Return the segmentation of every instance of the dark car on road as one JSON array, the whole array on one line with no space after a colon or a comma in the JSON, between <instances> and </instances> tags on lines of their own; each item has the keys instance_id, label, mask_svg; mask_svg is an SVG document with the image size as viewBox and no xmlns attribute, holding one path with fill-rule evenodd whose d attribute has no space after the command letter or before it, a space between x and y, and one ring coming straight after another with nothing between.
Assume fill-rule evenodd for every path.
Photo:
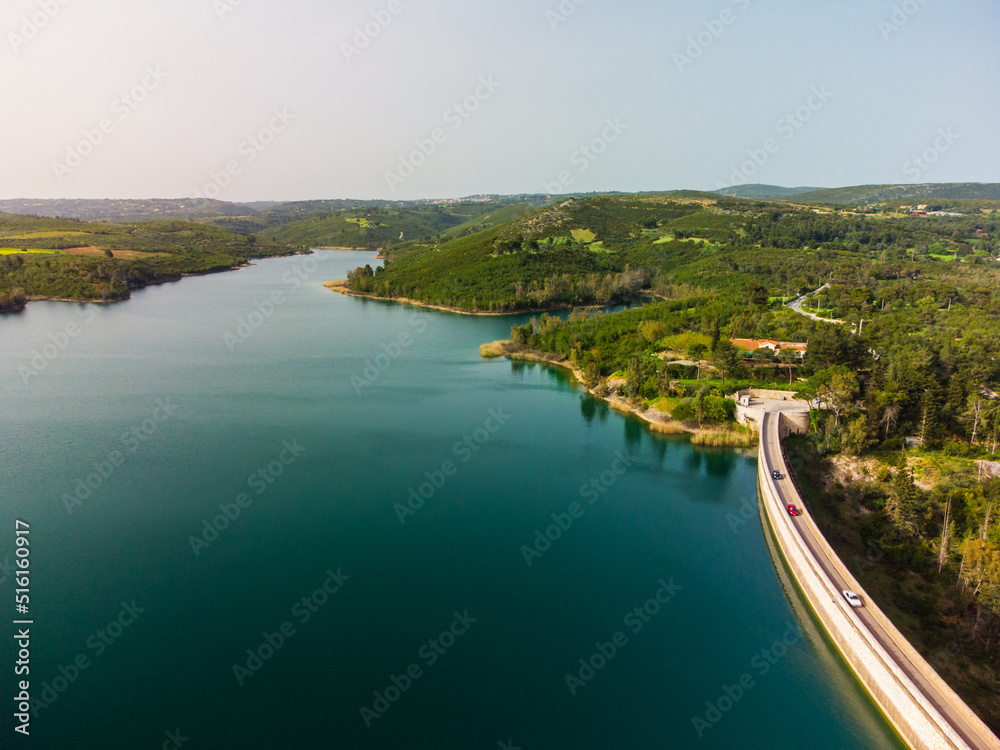
<instances>
[{"instance_id":1,"label":"dark car on road","mask_svg":"<svg viewBox=\"0 0 1000 750\"><path fill-rule=\"evenodd\" d=\"M781 473L777 470L773 470L772 475L773 479L778 480L782 479L782 477Z\"/></svg>"}]
</instances>

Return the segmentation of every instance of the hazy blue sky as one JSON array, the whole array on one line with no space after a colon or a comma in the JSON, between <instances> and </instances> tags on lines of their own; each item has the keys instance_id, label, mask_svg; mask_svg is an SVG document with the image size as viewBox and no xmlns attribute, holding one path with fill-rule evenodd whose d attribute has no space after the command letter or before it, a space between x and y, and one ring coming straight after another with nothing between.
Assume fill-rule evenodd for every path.
<instances>
[{"instance_id":1,"label":"hazy blue sky","mask_svg":"<svg viewBox=\"0 0 1000 750\"><path fill-rule=\"evenodd\" d=\"M174 0L158 3L115 0L6 0L0 22L0 101L3 105L0 197L186 197L201 193L226 200L447 197L481 193L612 190L712 189L737 181L826 186L891 182L1000 181L1000 8L995 0L743 0L610 2L606 0L358 0ZM355 38L367 22L374 38Z\"/></svg>"}]
</instances>

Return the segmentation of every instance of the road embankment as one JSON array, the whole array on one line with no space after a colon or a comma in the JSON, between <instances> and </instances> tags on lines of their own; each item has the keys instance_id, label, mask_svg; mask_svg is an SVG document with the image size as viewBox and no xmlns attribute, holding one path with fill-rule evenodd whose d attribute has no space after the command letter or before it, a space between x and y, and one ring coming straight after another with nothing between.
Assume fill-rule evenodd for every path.
<instances>
[{"instance_id":1,"label":"road embankment","mask_svg":"<svg viewBox=\"0 0 1000 750\"><path fill-rule=\"evenodd\" d=\"M760 447L759 478L764 508L780 549L798 585L845 660L908 745L916 750L1000 750L1000 741L902 635L869 597L823 537L788 477L788 471L780 445L780 413L766 413L763 419ZM864 607L852 608L841 594L845 588L861 595ZM802 515L792 517L786 510L789 503L803 509ZM783 479L774 480L772 470L779 471Z\"/></svg>"}]
</instances>

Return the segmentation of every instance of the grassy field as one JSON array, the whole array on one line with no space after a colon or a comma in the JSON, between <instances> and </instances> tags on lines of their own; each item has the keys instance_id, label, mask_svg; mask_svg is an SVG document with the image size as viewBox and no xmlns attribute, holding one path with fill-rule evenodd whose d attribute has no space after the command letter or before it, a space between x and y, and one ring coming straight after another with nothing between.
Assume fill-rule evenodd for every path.
<instances>
[{"instance_id":1,"label":"grassy field","mask_svg":"<svg viewBox=\"0 0 1000 750\"><path fill-rule=\"evenodd\" d=\"M386 225L371 221L365 218L357 217L347 217L345 220L349 223L354 223L363 229L385 226Z\"/></svg>"},{"instance_id":2,"label":"grassy field","mask_svg":"<svg viewBox=\"0 0 1000 750\"><path fill-rule=\"evenodd\" d=\"M708 351L711 347L711 337L705 334L691 331L687 331L679 334L673 335L661 340L660 344L674 351L686 355L689 350L696 344L702 344Z\"/></svg>"},{"instance_id":3,"label":"grassy field","mask_svg":"<svg viewBox=\"0 0 1000 750\"><path fill-rule=\"evenodd\" d=\"M700 211L673 221L666 225L671 229L731 229L740 225L743 221L742 217L715 211Z\"/></svg>"},{"instance_id":4,"label":"grassy field","mask_svg":"<svg viewBox=\"0 0 1000 750\"><path fill-rule=\"evenodd\" d=\"M35 248L31 249L15 248L6 248L0 247L0 255L15 254L50 254L57 253L60 251L53 249L39 249Z\"/></svg>"},{"instance_id":5,"label":"grassy field","mask_svg":"<svg viewBox=\"0 0 1000 750\"><path fill-rule=\"evenodd\" d=\"M80 236L84 236L88 233L80 231L37 231L18 234L12 234L0 236L0 241L33 239L45 239Z\"/></svg>"},{"instance_id":6,"label":"grassy field","mask_svg":"<svg viewBox=\"0 0 1000 750\"><path fill-rule=\"evenodd\" d=\"M669 414L683 399L663 396L646 402L647 406L651 407L661 412Z\"/></svg>"}]
</instances>

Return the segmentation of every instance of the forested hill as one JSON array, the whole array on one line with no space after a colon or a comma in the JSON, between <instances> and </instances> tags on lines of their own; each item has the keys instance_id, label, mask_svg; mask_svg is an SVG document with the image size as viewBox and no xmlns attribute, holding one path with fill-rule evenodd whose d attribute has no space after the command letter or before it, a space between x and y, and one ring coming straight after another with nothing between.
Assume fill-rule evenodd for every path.
<instances>
[{"instance_id":1,"label":"forested hill","mask_svg":"<svg viewBox=\"0 0 1000 750\"><path fill-rule=\"evenodd\" d=\"M441 240L467 235L523 216L542 203L538 200L511 200L399 205L384 205L373 203L357 207L323 211L309 210L301 218L289 213L289 207L282 207L244 220L244 228L236 220L219 220L219 225L242 231L258 231L260 237L284 243L309 245L319 247L385 248L397 243L416 240Z\"/></svg>"},{"instance_id":2,"label":"forested hill","mask_svg":"<svg viewBox=\"0 0 1000 750\"><path fill-rule=\"evenodd\" d=\"M961 207L963 216L918 216L891 204L871 207L863 212L697 194L590 196L567 199L486 231L448 241L402 243L390 248L384 270L359 269L348 279L355 291L386 297L404 297L467 310L494 311L608 304L648 291L669 296L681 285L693 290L737 292L752 283L763 285L770 296L790 296L820 286L840 271L876 277L959 273L968 266L991 268L998 253L996 205L978 201L950 201L950 208Z\"/></svg>"},{"instance_id":3,"label":"forested hill","mask_svg":"<svg viewBox=\"0 0 1000 750\"><path fill-rule=\"evenodd\" d=\"M967 200L1000 201L1000 184L992 183L947 183L940 184L870 185L828 189L821 189L782 195L783 199L803 203L843 204L866 205L889 201L934 204L942 201Z\"/></svg>"},{"instance_id":4,"label":"forested hill","mask_svg":"<svg viewBox=\"0 0 1000 750\"><path fill-rule=\"evenodd\" d=\"M197 223L182 221L145 222L133 224L91 222L0 214L0 312L22 308L27 299L117 300L128 298L132 289L186 275L226 270L237 266L252 258L289 254L300 249Z\"/></svg>"},{"instance_id":5,"label":"forested hill","mask_svg":"<svg viewBox=\"0 0 1000 750\"><path fill-rule=\"evenodd\" d=\"M995 201L1000 200L1000 183L943 183L863 185L834 188L823 188L807 187L789 188L771 185L750 183L722 188L714 192L720 195L754 199L778 199L790 202L839 205L868 205L894 201L901 203L937 203L941 201L966 200L978 200Z\"/></svg>"}]
</instances>

